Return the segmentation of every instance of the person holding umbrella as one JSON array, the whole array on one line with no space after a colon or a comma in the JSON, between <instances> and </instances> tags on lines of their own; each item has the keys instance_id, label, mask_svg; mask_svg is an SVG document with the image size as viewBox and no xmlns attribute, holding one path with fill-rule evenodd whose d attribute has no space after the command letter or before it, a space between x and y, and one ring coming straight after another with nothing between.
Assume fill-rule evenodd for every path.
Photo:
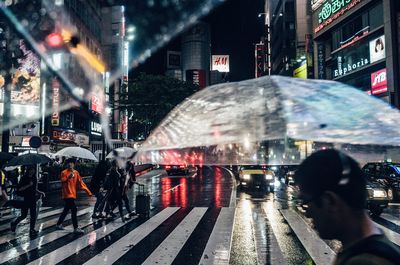
<instances>
[{"instance_id":1,"label":"person holding umbrella","mask_svg":"<svg viewBox=\"0 0 400 265\"><path fill-rule=\"evenodd\" d=\"M38 230L35 230L35 225L37 216L36 207L36 199L37 183L36 170L36 166L28 166L25 171L18 185L17 193L24 198L23 203L21 209L21 214L15 221L11 222L11 231L15 232L17 226L20 222L26 218L29 210L30 214L30 230L29 232L30 236L34 236L38 234Z\"/></svg>"},{"instance_id":2,"label":"person holding umbrella","mask_svg":"<svg viewBox=\"0 0 400 265\"><path fill-rule=\"evenodd\" d=\"M79 234L85 233L78 227L77 216L77 208L75 204L75 200L77 196L77 185L81 189L85 191L89 196L93 196L91 192L85 184L82 179L78 171L74 169L75 165L75 159L68 159L67 162L68 168L62 171L61 173L62 195L65 202L64 209L57 223L57 229L64 230L62 224L67 214L71 209L72 221L74 229L74 233Z\"/></svg>"}]
</instances>

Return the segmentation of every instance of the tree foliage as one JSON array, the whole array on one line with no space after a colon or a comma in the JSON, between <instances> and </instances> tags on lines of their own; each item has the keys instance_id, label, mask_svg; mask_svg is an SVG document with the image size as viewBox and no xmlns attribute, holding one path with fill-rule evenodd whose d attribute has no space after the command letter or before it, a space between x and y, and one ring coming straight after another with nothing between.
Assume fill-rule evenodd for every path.
<instances>
[{"instance_id":1,"label":"tree foliage","mask_svg":"<svg viewBox=\"0 0 400 265\"><path fill-rule=\"evenodd\" d=\"M158 75L151 75L142 73L128 84L128 99L120 104L128 109L129 117L129 130L130 134L129 138L136 140L141 140L146 138L151 132L167 115L172 109L186 98L198 90L198 86L193 84L182 81L171 77Z\"/></svg>"}]
</instances>

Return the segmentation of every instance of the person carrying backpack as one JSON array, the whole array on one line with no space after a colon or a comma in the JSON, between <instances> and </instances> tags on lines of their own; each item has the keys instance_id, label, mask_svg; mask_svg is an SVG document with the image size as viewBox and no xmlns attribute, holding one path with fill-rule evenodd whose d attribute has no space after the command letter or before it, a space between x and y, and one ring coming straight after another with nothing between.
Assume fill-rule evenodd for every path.
<instances>
[{"instance_id":1,"label":"person carrying backpack","mask_svg":"<svg viewBox=\"0 0 400 265\"><path fill-rule=\"evenodd\" d=\"M365 209L367 196L366 179L357 162L350 157L334 149L317 151L302 162L294 176L295 183L299 189L298 198L306 210L306 217L311 218L314 226L322 239L330 240L337 239L342 243L342 249L337 255L334 265L394 265L400 263L400 248L391 242L370 218Z\"/></svg>"}]
</instances>

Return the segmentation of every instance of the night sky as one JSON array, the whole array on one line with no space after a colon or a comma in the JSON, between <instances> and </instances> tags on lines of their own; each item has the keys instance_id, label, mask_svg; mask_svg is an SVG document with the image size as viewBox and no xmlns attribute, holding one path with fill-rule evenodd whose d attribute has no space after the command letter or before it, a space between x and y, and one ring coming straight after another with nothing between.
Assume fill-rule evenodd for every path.
<instances>
[{"instance_id":1,"label":"night sky","mask_svg":"<svg viewBox=\"0 0 400 265\"><path fill-rule=\"evenodd\" d=\"M264 0L228 0L215 9L208 15L201 20L210 23L211 33L211 44L212 54L226 54L230 55L230 72L228 78L229 81L239 81L254 78L254 44L260 41L263 31L264 17L258 18L258 14L264 11ZM180 37L178 36L170 42L166 46L155 53L143 64L138 67L131 72L131 76L140 72L144 72L154 74L164 74L166 62L166 50L180 50ZM132 21L137 23L138 19L135 20L134 14L138 12L135 8L126 4L128 24ZM152 30L144 25L148 33Z\"/></svg>"}]
</instances>

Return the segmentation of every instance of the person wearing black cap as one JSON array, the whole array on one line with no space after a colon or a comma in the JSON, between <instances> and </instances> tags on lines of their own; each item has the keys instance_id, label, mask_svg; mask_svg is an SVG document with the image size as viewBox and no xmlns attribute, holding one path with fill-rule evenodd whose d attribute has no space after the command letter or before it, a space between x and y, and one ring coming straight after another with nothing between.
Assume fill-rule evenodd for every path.
<instances>
[{"instance_id":1,"label":"person wearing black cap","mask_svg":"<svg viewBox=\"0 0 400 265\"><path fill-rule=\"evenodd\" d=\"M334 262L335 265L390 265L399 264L400 258L400 249L389 240L370 218L365 209L367 196L365 176L355 160L345 154L333 149L316 151L302 162L295 174L294 179L299 191L298 198L300 202L306 209L306 216L312 219L313 224L320 237L327 240L336 239L342 242L342 249L338 254Z\"/></svg>"}]
</instances>

